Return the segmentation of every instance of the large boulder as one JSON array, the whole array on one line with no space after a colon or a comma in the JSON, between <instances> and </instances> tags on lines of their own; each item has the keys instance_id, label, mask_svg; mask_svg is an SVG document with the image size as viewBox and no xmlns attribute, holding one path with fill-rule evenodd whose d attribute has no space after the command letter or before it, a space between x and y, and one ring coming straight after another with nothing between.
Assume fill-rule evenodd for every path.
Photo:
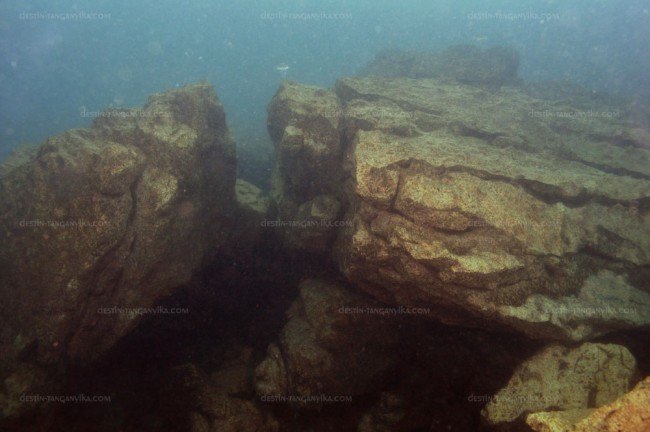
<instances>
[{"instance_id":1,"label":"large boulder","mask_svg":"<svg viewBox=\"0 0 650 432\"><path fill-rule=\"evenodd\" d=\"M519 366L510 379L507 385L490 399L483 412L484 417L490 425L495 425L523 423L526 414L550 410L581 410L600 407L610 403L629 391L639 377L635 359L624 346L586 343L577 348L571 349L556 345L549 346Z\"/></svg>"},{"instance_id":2,"label":"large boulder","mask_svg":"<svg viewBox=\"0 0 650 432\"><path fill-rule=\"evenodd\" d=\"M32 157L3 171L0 180L0 235L0 315L1 379L10 385L3 386L3 415L11 415L20 409L10 402L21 394L45 385L44 370L53 371L67 363L83 364L102 355L137 324L144 313L166 313L153 307L176 288L187 282L202 262L207 251L226 243L225 221L233 217L236 166L234 145L229 136L223 109L212 88L205 82L151 96L144 108L106 111L97 117L91 128L73 130L48 139Z\"/></svg>"},{"instance_id":3,"label":"large boulder","mask_svg":"<svg viewBox=\"0 0 650 432\"><path fill-rule=\"evenodd\" d=\"M299 409L316 409L332 403L351 403L354 397L367 392L376 381L377 374L384 371L397 360L396 354L387 354L395 351L398 341L394 315L378 315L367 313L371 308L378 308L378 304L338 285L320 280L310 279L301 283L300 296L287 311L288 321L282 330L278 342L269 345L266 359L259 364L256 370L256 391L262 400L282 402Z\"/></svg>"},{"instance_id":4,"label":"large boulder","mask_svg":"<svg viewBox=\"0 0 650 432\"><path fill-rule=\"evenodd\" d=\"M620 431L631 432L647 432L650 428L650 377L646 377L643 381L639 382L634 389L612 403L596 409L542 412L528 415L526 422L535 432L616 432Z\"/></svg>"},{"instance_id":5,"label":"large boulder","mask_svg":"<svg viewBox=\"0 0 650 432\"><path fill-rule=\"evenodd\" d=\"M436 318L449 324L515 329L533 338L581 341L612 331L650 325L650 155L645 136L627 124L621 107L602 105L602 101L582 102L579 109L565 103L536 100L523 91L512 89L491 93L477 87L431 79L381 78L341 78L332 92L285 82L269 107L269 129L280 153L271 200L285 244L293 248L327 253L330 248L349 281L384 302L407 307L431 307Z\"/></svg>"},{"instance_id":6,"label":"large boulder","mask_svg":"<svg viewBox=\"0 0 650 432\"><path fill-rule=\"evenodd\" d=\"M269 105L268 130L277 151L277 165L273 175L271 197L275 212L273 220L264 225L277 230L287 249L323 253L329 251L339 226L338 218L342 212L340 184L340 163L343 152L341 110L337 95L331 91L284 81Z\"/></svg>"},{"instance_id":7,"label":"large boulder","mask_svg":"<svg viewBox=\"0 0 650 432\"><path fill-rule=\"evenodd\" d=\"M347 148L342 164L344 183L346 216L354 225L340 230L334 254L348 280L385 302L410 307L427 306L443 323L515 329L534 338L579 341L615 330L649 326L650 318L650 152L621 118L579 111L569 106L538 101L515 89L490 94L478 88L422 79L349 78L339 80L335 88L344 110L344 142Z\"/></svg>"},{"instance_id":8,"label":"large boulder","mask_svg":"<svg viewBox=\"0 0 650 432\"><path fill-rule=\"evenodd\" d=\"M228 363L224 364L210 375L194 364L187 364L170 369L164 378L160 398L167 424L178 430L193 432L248 432L265 431L272 432L280 430L280 425L271 413L269 406L252 398L252 362L250 349L242 349L240 355Z\"/></svg>"}]
</instances>

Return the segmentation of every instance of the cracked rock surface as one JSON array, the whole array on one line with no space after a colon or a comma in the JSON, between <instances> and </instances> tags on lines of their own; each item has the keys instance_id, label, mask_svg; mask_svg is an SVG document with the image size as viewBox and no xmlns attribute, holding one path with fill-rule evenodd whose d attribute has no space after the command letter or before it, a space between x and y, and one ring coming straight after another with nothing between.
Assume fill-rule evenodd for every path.
<instances>
[{"instance_id":1,"label":"cracked rock surface","mask_svg":"<svg viewBox=\"0 0 650 432\"><path fill-rule=\"evenodd\" d=\"M646 137L619 116L590 115L615 109L582 101L579 109L561 101L535 99L520 89L504 87L497 91L435 79L363 77L339 79L333 91L284 82L269 107L269 130L280 153L272 197L277 213L286 219L319 221L312 229L285 228L284 241L307 251L334 239L332 254L349 281L384 302L407 307L431 307L431 317L448 324L514 329L535 339L583 341L611 331L650 325L650 147ZM337 205L322 206L332 211L315 211L326 198ZM306 184L301 178L307 169L313 182ZM322 223L338 219L339 224Z\"/></svg>"},{"instance_id":2,"label":"cracked rock surface","mask_svg":"<svg viewBox=\"0 0 650 432\"><path fill-rule=\"evenodd\" d=\"M315 395L336 395L342 398L351 398L367 391L377 379L377 375L396 362L396 354L386 355L388 347L398 347L397 328L394 317L378 317L353 311L378 306L373 302L334 283L313 279L307 279L301 283L300 296L287 312L288 321L282 330L278 342L269 345L266 359L257 366L255 374L256 391L260 397L280 395L292 406L299 409L319 409L322 405L346 400L331 400L310 399Z\"/></svg>"},{"instance_id":3,"label":"cracked rock surface","mask_svg":"<svg viewBox=\"0 0 650 432\"><path fill-rule=\"evenodd\" d=\"M142 109L109 110L96 118L91 128L72 130L50 138L30 158L3 171L0 177L0 242L0 316L3 378L15 384L6 391L24 392L44 384L39 378L39 367L69 362L81 364L98 357L135 326L142 316L139 312L151 307L189 279L200 264L207 250L224 243L227 237L220 226L234 208L234 189L236 168L234 144L230 139L223 109L210 85L199 83L152 96ZM4 414L10 415L13 408L3 405Z\"/></svg>"},{"instance_id":4,"label":"cracked rock surface","mask_svg":"<svg viewBox=\"0 0 650 432\"><path fill-rule=\"evenodd\" d=\"M547 347L519 366L510 379L507 385L490 399L483 412L483 416L491 425L495 425L523 420L523 414L534 412L556 410L581 410L600 407L610 403L627 392L639 376L636 361L630 352L624 347L619 345L586 343L574 349L553 345Z\"/></svg>"},{"instance_id":5,"label":"cracked rock surface","mask_svg":"<svg viewBox=\"0 0 650 432\"><path fill-rule=\"evenodd\" d=\"M431 306L437 319L450 324L473 325L514 329L533 338L580 341L614 330L650 325L650 153L643 139L618 118L578 116L570 105L534 99L514 88L504 88L498 92L428 79L344 78L334 87L342 108L345 150L342 166L347 205L346 219L353 223L339 231L334 254L342 271L352 283L386 302L410 307ZM574 113L564 117L556 113Z\"/></svg>"}]
</instances>

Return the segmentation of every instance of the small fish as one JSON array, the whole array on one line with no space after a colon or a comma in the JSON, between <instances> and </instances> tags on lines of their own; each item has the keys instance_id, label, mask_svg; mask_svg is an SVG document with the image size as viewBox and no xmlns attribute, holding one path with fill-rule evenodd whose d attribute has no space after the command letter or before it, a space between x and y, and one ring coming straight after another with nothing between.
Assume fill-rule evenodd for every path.
<instances>
[{"instance_id":1,"label":"small fish","mask_svg":"<svg viewBox=\"0 0 650 432\"><path fill-rule=\"evenodd\" d=\"M488 36L484 35L477 35L473 36L473 39L478 42L484 41L488 39Z\"/></svg>"},{"instance_id":2,"label":"small fish","mask_svg":"<svg viewBox=\"0 0 650 432\"><path fill-rule=\"evenodd\" d=\"M288 69L289 71L289 66L285 63L279 63L281 64L277 65L275 69L280 72L281 75L283 79L286 79L287 73Z\"/></svg>"}]
</instances>

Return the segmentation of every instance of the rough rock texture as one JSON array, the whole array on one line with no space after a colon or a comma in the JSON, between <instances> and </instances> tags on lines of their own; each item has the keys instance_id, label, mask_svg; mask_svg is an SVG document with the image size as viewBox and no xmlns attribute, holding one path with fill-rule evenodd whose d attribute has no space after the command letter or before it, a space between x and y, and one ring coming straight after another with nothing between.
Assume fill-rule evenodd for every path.
<instances>
[{"instance_id":1,"label":"rough rock texture","mask_svg":"<svg viewBox=\"0 0 650 432\"><path fill-rule=\"evenodd\" d=\"M230 254L241 255L249 254L251 250L258 242L263 232L269 205L269 200L258 187L242 179L237 179L235 189L238 208L238 217L231 233L232 237L237 240L232 243L231 249L228 251Z\"/></svg>"},{"instance_id":2,"label":"rough rock texture","mask_svg":"<svg viewBox=\"0 0 650 432\"><path fill-rule=\"evenodd\" d=\"M588 417L580 421L575 428L575 432L614 432L618 431L633 432L645 432L650 430L650 377L646 377L646 379L641 382L630 392L613 403L600 408Z\"/></svg>"},{"instance_id":3,"label":"rough rock texture","mask_svg":"<svg viewBox=\"0 0 650 432\"><path fill-rule=\"evenodd\" d=\"M483 414L489 424L495 425L520 421L524 414L549 410L565 410L595 408L610 403L630 389L638 377L638 372L635 359L624 346L586 343L572 350L558 345L549 346L518 367L507 385L494 396L485 407Z\"/></svg>"},{"instance_id":4,"label":"rough rock texture","mask_svg":"<svg viewBox=\"0 0 650 432\"><path fill-rule=\"evenodd\" d=\"M364 68L361 75L368 76L375 76L391 78L404 77L420 79L425 78L441 78L452 79L465 84L494 88L509 84L518 84L517 72L519 64L519 54L513 48L499 47L493 47L483 50L471 45L455 45L440 53L424 53L396 50L384 50L379 52L373 62Z\"/></svg>"},{"instance_id":5,"label":"rough rock texture","mask_svg":"<svg viewBox=\"0 0 650 432\"><path fill-rule=\"evenodd\" d=\"M388 392L382 392L378 403L362 416L357 427L357 432L389 432L393 431L396 425L405 417L406 413L405 407L406 403L401 399L399 395Z\"/></svg>"},{"instance_id":6,"label":"rough rock texture","mask_svg":"<svg viewBox=\"0 0 650 432\"><path fill-rule=\"evenodd\" d=\"M569 432L574 431L574 425L578 422L586 417L596 410L594 409L575 409L571 410L553 411L529 414L526 418L526 422L535 432Z\"/></svg>"},{"instance_id":7,"label":"rough rock texture","mask_svg":"<svg viewBox=\"0 0 650 432\"><path fill-rule=\"evenodd\" d=\"M338 217L341 213L340 179L336 174L341 174L342 140L341 106L334 92L284 81L269 105L268 130L277 151L277 164L273 175L271 197L276 210L274 223L267 227L277 229L287 249L303 250L322 253L328 251L337 231Z\"/></svg>"},{"instance_id":8,"label":"rough rock texture","mask_svg":"<svg viewBox=\"0 0 650 432\"><path fill-rule=\"evenodd\" d=\"M161 396L168 422L180 430L192 432L233 432L280 431L279 424L262 404L251 399L252 389L252 366L249 359L240 358L239 360L216 371L210 376L196 366L191 364L177 367L169 373L161 390Z\"/></svg>"},{"instance_id":9,"label":"rough rock texture","mask_svg":"<svg viewBox=\"0 0 650 432\"><path fill-rule=\"evenodd\" d=\"M445 84L435 80L362 78L339 80L335 88L344 110L345 171L348 177L342 188L347 194L345 219L355 224L341 231L334 254L349 281L386 302L407 306L430 306L444 323L513 328L535 338L581 341L612 330L650 325L650 153L619 118L580 116L569 106L538 101L514 89L492 94L475 87Z\"/></svg>"},{"instance_id":10,"label":"rough rock texture","mask_svg":"<svg viewBox=\"0 0 650 432\"><path fill-rule=\"evenodd\" d=\"M579 417L573 421L570 419L572 412L559 411L530 414L527 418L527 424L537 432L616 432L620 431L629 432L646 432L650 430L650 377L645 377L634 389L611 404L586 412L582 411L572 417Z\"/></svg>"},{"instance_id":11,"label":"rough rock texture","mask_svg":"<svg viewBox=\"0 0 650 432\"><path fill-rule=\"evenodd\" d=\"M577 110L569 105L534 99L522 91L510 89L491 94L479 88L432 80L365 78L338 80L335 93L285 82L269 107L269 130L280 154L271 198L280 222L299 221L303 226L285 227L283 238L291 248L325 252L332 236L339 236L334 255L350 281L388 304L434 307L436 317L446 323L513 328L534 338L580 341L614 330L650 325L650 152L643 134L626 124L618 111L599 112L595 101L592 110ZM339 218L339 226L322 222ZM315 223L305 230L305 220Z\"/></svg>"},{"instance_id":12,"label":"rough rock texture","mask_svg":"<svg viewBox=\"0 0 650 432\"><path fill-rule=\"evenodd\" d=\"M187 281L201 263L207 250L223 244L227 237L221 228L234 207L235 161L234 146L229 137L223 109L212 89L206 82L151 96L143 109L107 111L97 118L90 129L76 129L48 139L39 149L36 157L6 172L0 179L0 315L1 379L16 384L4 387L2 410L5 415L11 415L10 401L20 393L38 388L40 367L69 362L82 363L98 357L135 326L141 317L136 309L150 307Z\"/></svg>"},{"instance_id":13,"label":"rough rock texture","mask_svg":"<svg viewBox=\"0 0 650 432\"><path fill-rule=\"evenodd\" d=\"M230 132L237 145L237 152L238 166L237 175L238 179L242 179L254 184L262 189L267 193L270 189L271 174L275 163L275 152L272 143L268 134L263 131L250 130L246 128L242 129L231 129Z\"/></svg>"},{"instance_id":14,"label":"rough rock texture","mask_svg":"<svg viewBox=\"0 0 650 432\"><path fill-rule=\"evenodd\" d=\"M16 168L21 166L33 159L38 153L39 146L26 144L24 145L20 145L13 149L11 153L0 163L0 177L7 175Z\"/></svg>"},{"instance_id":15,"label":"rough rock texture","mask_svg":"<svg viewBox=\"0 0 650 432\"><path fill-rule=\"evenodd\" d=\"M421 430L442 430L477 431L480 426L482 405L471 398L471 394L494 394L508 378L510 371L535 352L540 345L512 335L505 337L473 329L451 328L419 318L425 311L407 311L378 304L336 284L307 279L301 286L300 297L288 311L289 320L280 334L279 341L269 344L266 358L256 368L256 390L259 398L266 397L277 407L288 406L296 410L305 430L316 416L329 424L313 430L374 430L408 431ZM334 400L337 395L346 398Z\"/></svg>"},{"instance_id":16,"label":"rough rock texture","mask_svg":"<svg viewBox=\"0 0 650 432\"><path fill-rule=\"evenodd\" d=\"M367 392L378 372L384 371L396 360L394 348L397 344L396 331L391 325L392 317L366 313L367 308L377 306L361 296L334 284L312 279L301 283L300 298L295 301L287 313L289 320L283 329L278 342L269 345L267 357L257 368L255 373L256 391L260 397L281 395L284 399L279 400L297 408L315 409L330 403L351 402L354 396Z\"/></svg>"}]
</instances>

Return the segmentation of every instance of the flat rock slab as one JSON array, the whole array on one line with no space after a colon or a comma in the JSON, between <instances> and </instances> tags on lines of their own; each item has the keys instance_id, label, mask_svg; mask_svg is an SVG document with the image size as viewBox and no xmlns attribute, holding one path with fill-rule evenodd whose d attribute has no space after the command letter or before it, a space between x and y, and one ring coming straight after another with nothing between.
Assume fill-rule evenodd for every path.
<instances>
[{"instance_id":1,"label":"flat rock slab","mask_svg":"<svg viewBox=\"0 0 650 432\"><path fill-rule=\"evenodd\" d=\"M431 306L435 317L447 323L511 328L540 339L586 340L608 331L650 325L650 152L642 134L628 126L620 112L616 115L604 107L580 111L570 105L539 100L511 87L495 92L431 79L344 78L334 86L340 101L345 144L342 165L349 204L345 219L355 222L339 236L334 253L348 279L386 302L412 307Z\"/></svg>"}]
</instances>

